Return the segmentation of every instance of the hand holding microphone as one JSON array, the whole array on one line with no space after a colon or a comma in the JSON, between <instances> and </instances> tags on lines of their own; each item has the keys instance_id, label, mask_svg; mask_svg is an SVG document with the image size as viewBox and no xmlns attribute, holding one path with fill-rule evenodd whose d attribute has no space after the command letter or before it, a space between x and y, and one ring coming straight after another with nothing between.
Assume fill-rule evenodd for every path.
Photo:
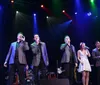
<instances>
[{"instance_id":1,"label":"hand holding microphone","mask_svg":"<svg viewBox=\"0 0 100 85\"><path fill-rule=\"evenodd\" d=\"M4 67L7 67L7 62L5 62L4 65Z\"/></svg>"},{"instance_id":2,"label":"hand holding microphone","mask_svg":"<svg viewBox=\"0 0 100 85\"><path fill-rule=\"evenodd\" d=\"M91 57L89 56L91 56L89 50L87 48L87 56Z\"/></svg>"},{"instance_id":3,"label":"hand holding microphone","mask_svg":"<svg viewBox=\"0 0 100 85\"><path fill-rule=\"evenodd\" d=\"M89 49L89 47L87 46L85 46L85 49Z\"/></svg>"},{"instance_id":4,"label":"hand holding microphone","mask_svg":"<svg viewBox=\"0 0 100 85\"><path fill-rule=\"evenodd\" d=\"M25 36L22 36L21 39L23 41L25 41Z\"/></svg>"}]
</instances>

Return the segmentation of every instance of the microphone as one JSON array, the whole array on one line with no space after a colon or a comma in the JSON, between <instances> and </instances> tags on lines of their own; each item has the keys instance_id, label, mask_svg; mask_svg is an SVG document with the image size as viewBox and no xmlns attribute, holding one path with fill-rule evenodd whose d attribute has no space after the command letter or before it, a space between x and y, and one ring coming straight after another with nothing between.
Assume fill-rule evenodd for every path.
<instances>
[{"instance_id":1,"label":"microphone","mask_svg":"<svg viewBox=\"0 0 100 85\"><path fill-rule=\"evenodd\" d=\"M25 41L25 36L22 36L21 39L21 41Z\"/></svg>"},{"instance_id":2,"label":"microphone","mask_svg":"<svg viewBox=\"0 0 100 85\"><path fill-rule=\"evenodd\" d=\"M85 46L85 49L89 49L89 47L87 46Z\"/></svg>"},{"instance_id":3,"label":"microphone","mask_svg":"<svg viewBox=\"0 0 100 85\"><path fill-rule=\"evenodd\" d=\"M21 37L24 38L24 36Z\"/></svg>"}]
</instances>

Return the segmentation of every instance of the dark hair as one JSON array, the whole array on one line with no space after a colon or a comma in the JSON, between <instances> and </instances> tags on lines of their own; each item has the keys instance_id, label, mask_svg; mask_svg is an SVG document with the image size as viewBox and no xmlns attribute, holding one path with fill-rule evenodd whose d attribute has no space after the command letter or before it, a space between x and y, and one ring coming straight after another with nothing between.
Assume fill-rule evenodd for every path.
<instances>
[{"instance_id":1,"label":"dark hair","mask_svg":"<svg viewBox=\"0 0 100 85\"><path fill-rule=\"evenodd\" d=\"M20 32L16 35L19 36L17 35L21 34L24 35L22 34L24 33Z\"/></svg>"},{"instance_id":2,"label":"dark hair","mask_svg":"<svg viewBox=\"0 0 100 85\"><path fill-rule=\"evenodd\" d=\"M94 43L97 44L99 42L100 42L100 41L97 41Z\"/></svg>"},{"instance_id":3,"label":"dark hair","mask_svg":"<svg viewBox=\"0 0 100 85\"><path fill-rule=\"evenodd\" d=\"M82 48L82 44L86 44L83 42L81 42L80 45L80 50Z\"/></svg>"}]
</instances>

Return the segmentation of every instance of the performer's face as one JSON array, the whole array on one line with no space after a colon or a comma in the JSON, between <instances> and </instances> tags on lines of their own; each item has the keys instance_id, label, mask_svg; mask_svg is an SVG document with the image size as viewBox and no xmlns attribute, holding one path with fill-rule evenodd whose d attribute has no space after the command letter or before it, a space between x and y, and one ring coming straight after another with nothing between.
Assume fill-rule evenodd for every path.
<instances>
[{"instance_id":1,"label":"performer's face","mask_svg":"<svg viewBox=\"0 0 100 85\"><path fill-rule=\"evenodd\" d=\"M37 42L41 41L40 40L39 35L34 35L34 40Z\"/></svg>"},{"instance_id":2,"label":"performer's face","mask_svg":"<svg viewBox=\"0 0 100 85\"><path fill-rule=\"evenodd\" d=\"M22 39L23 34L18 34L17 39L20 40Z\"/></svg>"},{"instance_id":3,"label":"performer's face","mask_svg":"<svg viewBox=\"0 0 100 85\"><path fill-rule=\"evenodd\" d=\"M96 47L99 48L100 48L100 42L96 42Z\"/></svg>"},{"instance_id":4,"label":"performer's face","mask_svg":"<svg viewBox=\"0 0 100 85\"><path fill-rule=\"evenodd\" d=\"M86 46L85 43L82 43L81 47L82 47L83 50Z\"/></svg>"},{"instance_id":5,"label":"performer's face","mask_svg":"<svg viewBox=\"0 0 100 85\"><path fill-rule=\"evenodd\" d=\"M70 39L69 36L66 36L65 39L65 43L70 43Z\"/></svg>"}]
</instances>

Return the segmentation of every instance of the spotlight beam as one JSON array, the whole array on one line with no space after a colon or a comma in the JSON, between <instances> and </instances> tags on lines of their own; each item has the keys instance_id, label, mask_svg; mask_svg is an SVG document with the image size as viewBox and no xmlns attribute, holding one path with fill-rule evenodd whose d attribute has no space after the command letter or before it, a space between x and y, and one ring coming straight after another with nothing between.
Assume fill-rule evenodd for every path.
<instances>
[{"instance_id":1,"label":"spotlight beam","mask_svg":"<svg viewBox=\"0 0 100 85\"><path fill-rule=\"evenodd\" d=\"M37 34L38 32L37 19L36 14L33 14L33 34ZM35 16L34 17L34 15L35 15Z\"/></svg>"},{"instance_id":2,"label":"spotlight beam","mask_svg":"<svg viewBox=\"0 0 100 85\"><path fill-rule=\"evenodd\" d=\"M90 0L91 3L94 3L94 0Z\"/></svg>"},{"instance_id":3,"label":"spotlight beam","mask_svg":"<svg viewBox=\"0 0 100 85\"><path fill-rule=\"evenodd\" d=\"M92 12L96 15L98 14L97 8L94 0L90 0L91 8Z\"/></svg>"},{"instance_id":4,"label":"spotlight beam","mask_svg":"<svg viewBox=\"0 0 100 85\"><path fill-rule=\"evenodd\" d=\"M52 15L52 14L44 5L40 5L42 6L40 7L48 13L48 15Z\"/></svg>"},{"instance_id":5,"label":"spotlight beam","mask_svg":"<svg viewBox=\"0 0 100 85\"><path fill-rule=\"evenodd\" d=\"M66 12L65 10L61 11L69 18L67 19L71 19L72 20L71 16L67 13Z\"/></svg>"}]
</instances>

